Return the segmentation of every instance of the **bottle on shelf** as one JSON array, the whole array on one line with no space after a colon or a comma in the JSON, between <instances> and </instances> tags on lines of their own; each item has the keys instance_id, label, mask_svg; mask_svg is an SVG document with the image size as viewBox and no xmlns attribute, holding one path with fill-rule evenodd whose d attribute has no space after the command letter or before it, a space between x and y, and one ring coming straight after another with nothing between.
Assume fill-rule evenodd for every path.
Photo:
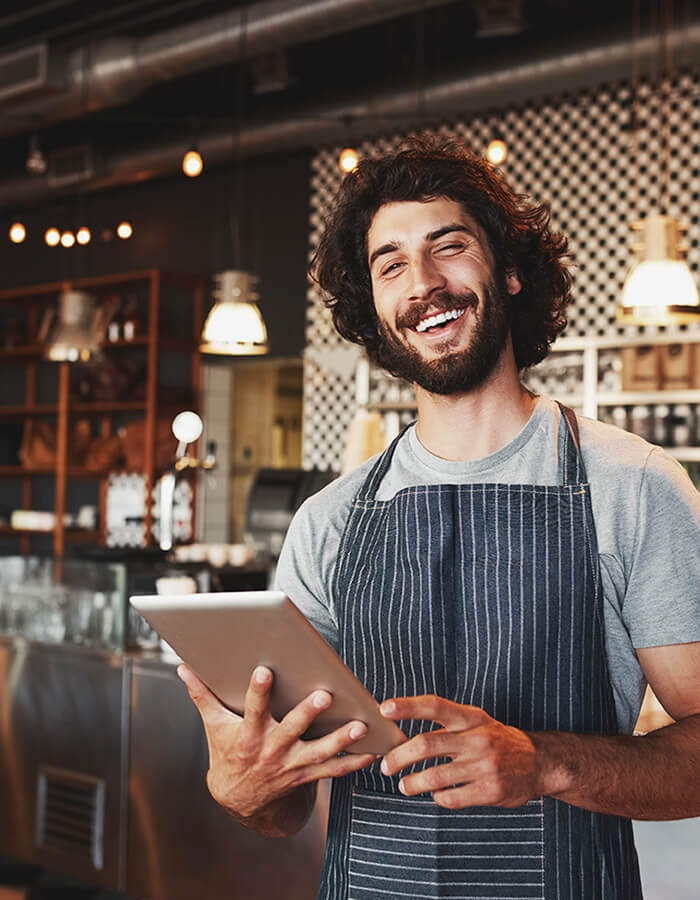
<instances>
[{"instance_id":1,"label":"bottle on shelf","mask_svg":"<svg viewBox=\"0 0 700 900\"><path fill-rule=\"evenodd\" d=\"M122 306L118 296L107 298L106 302L114 304L115 309L107 328L106 332L107 342L114 343L121 339L123 335L123 329Z\"/></svg>"},{"instance_id":2,"label":"bottle on shelf","mask_svg":"<svg viewBox=\"0 0 700 900\"><path fill-rule=\"evenodd\" d=\"M140 335L142 328L142 323L139 312L138 301L136 295L132 294L127 296L124 306L122 321L122 332L124 340L131 341Z\"/></svg>"}]
</instances>

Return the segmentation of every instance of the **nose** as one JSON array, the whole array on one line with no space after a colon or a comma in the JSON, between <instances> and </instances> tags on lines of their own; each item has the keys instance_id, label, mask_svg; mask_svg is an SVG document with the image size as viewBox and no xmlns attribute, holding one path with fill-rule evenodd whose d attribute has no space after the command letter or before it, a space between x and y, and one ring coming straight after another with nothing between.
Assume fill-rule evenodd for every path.
<instances>
[{"instance_id":1,"label":"nose","mask_svg":"<svg viewBox=\"0 0 700 900\"><path fill-rule=\"evenodd\" d=\"M439 267L431 256L421 254L411 262L410 270L411 274L410 295L410 300L424 300L430 297L434 292L442 290L446 287L446 279Z\"/></svg>"}]
</instances>

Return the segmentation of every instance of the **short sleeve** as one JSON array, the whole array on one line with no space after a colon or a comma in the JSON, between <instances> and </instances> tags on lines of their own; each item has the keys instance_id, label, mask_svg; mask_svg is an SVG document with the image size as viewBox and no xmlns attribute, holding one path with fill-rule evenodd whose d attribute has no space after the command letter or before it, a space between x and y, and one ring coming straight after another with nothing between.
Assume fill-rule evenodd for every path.
<instances>
[{"instance_id":1,"label":"short sleeve","mask_svg":"<svg viewBox=\"0 0 700 900\"><path fill-rule=\"evenodd\" d=\"M622 616L635 648L700 641L700 496L682 466L662 450L656 446L648 454L640 482L634 540L631 557L626 567L626 588L622 608Z\"/></svg>"}]
</instances>

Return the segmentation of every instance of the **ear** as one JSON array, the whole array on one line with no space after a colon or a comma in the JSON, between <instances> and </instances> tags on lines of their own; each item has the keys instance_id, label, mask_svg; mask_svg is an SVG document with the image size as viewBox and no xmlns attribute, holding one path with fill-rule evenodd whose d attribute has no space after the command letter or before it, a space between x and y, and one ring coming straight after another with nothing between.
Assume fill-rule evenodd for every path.
<instances>
[{"instance_id":1,"label":"ear","mask_svg":"<svg viewBox=\"0 0 700 900\"><path fill-rule=\"evenodd\" d=\"M516 295L522 290L522 284L515 270L509 270L506 274L506 287L510 295Z\"/></svg>"}]
</instances>

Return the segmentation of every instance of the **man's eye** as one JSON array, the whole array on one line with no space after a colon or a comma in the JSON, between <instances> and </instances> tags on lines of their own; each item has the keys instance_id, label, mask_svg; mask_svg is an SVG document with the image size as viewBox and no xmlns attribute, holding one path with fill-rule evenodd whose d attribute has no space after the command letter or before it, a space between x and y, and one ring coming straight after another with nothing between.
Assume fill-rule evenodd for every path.
<instances>
[{"instance_id":1,"label":"man's eye","mask_svg":"<svg viewBox=\"0 0 700 900\"><path fill-rule=\"evenodd\" d=\"M438 252L456 252L462 249L463 245L460 243L450 243L452 244L443 245L438 248Z\"/></svg>"},{"instance_id":2,"label":"man's eye","mask_svg":"<svg viewBox=\"0 0 700 900\"><path fill-rule=\"evenodd\" d=\"M384 268L381 273L383 275L393 274L393 272L400 268L401 264L402 263L397 262L391 263Z\"/></svg>"}]
</instances>

